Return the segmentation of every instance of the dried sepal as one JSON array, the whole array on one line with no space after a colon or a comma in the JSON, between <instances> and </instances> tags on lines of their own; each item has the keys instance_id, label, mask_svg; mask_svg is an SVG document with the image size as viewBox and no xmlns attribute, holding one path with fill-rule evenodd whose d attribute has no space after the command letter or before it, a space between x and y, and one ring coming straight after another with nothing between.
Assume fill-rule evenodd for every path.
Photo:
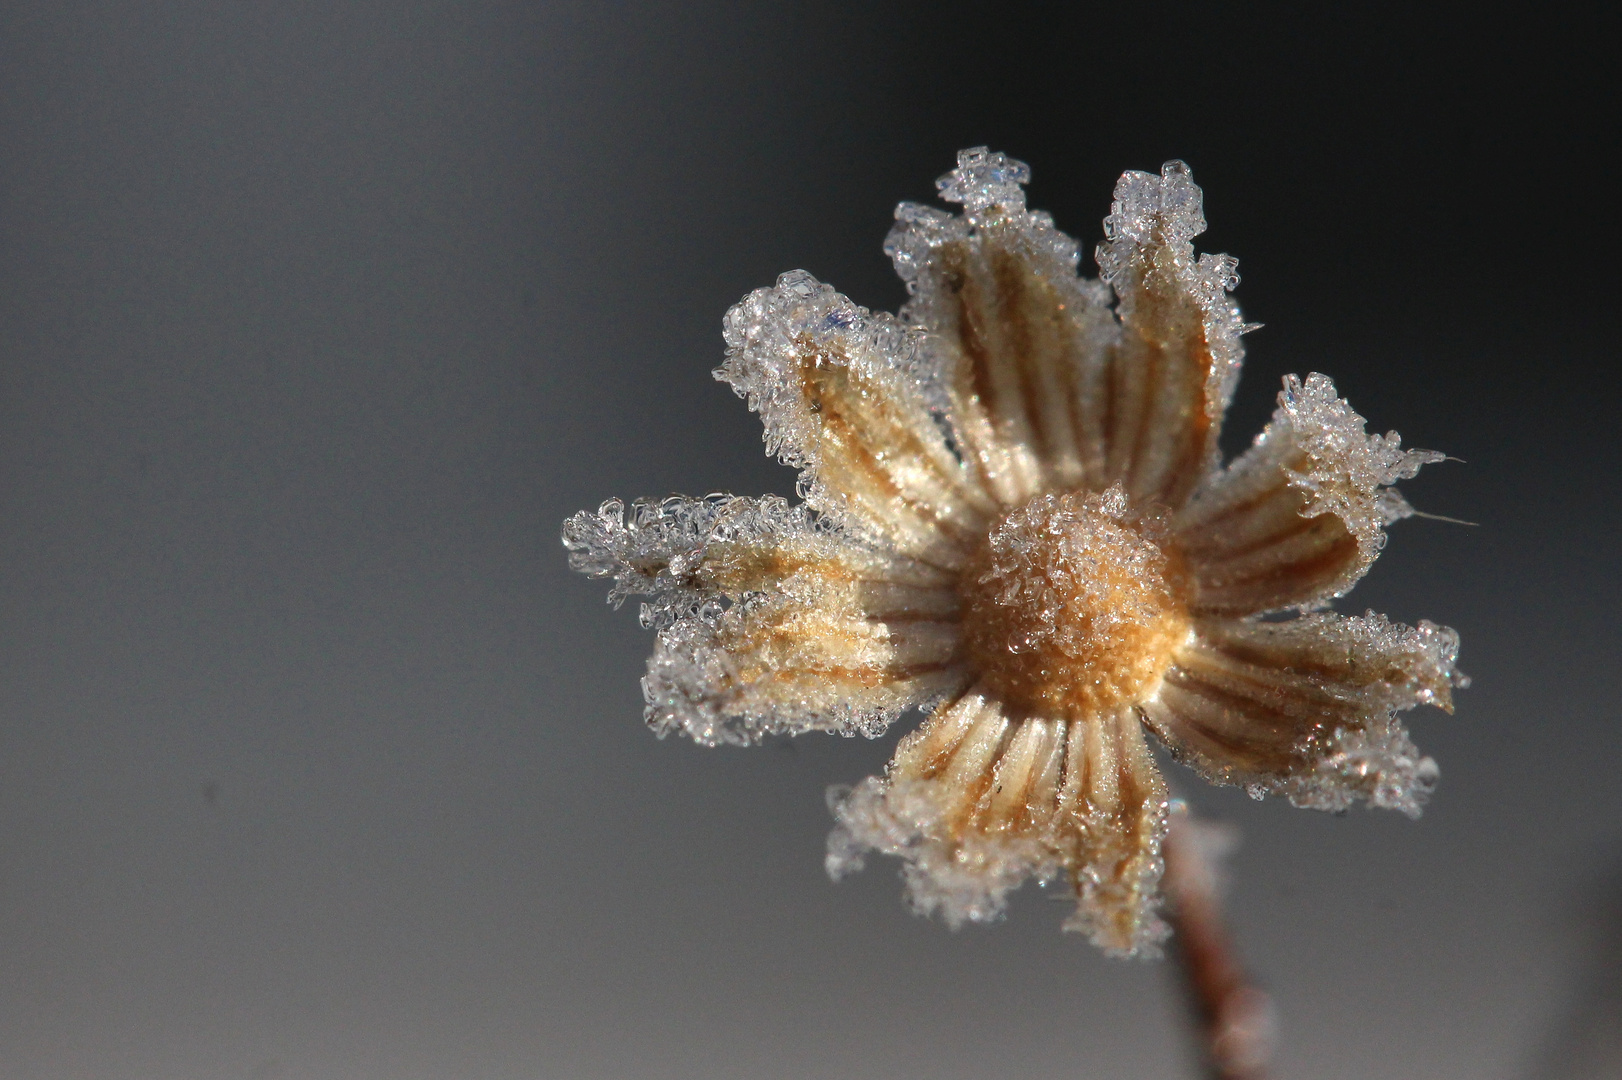
<instances>
[{"instance_id":1,"label":"dried sepal","mask_svg":"<svg viewBox=\"0 0 1622 1080\"><path fill-rule=\"evenodd\" d=\"M648 723L661 735L679 731L705 744L754 742L764 734L818 729L876 735L900 714L961 686L964 677L957 671L959 602L950 574L924 563L874 549L830 529L807 510L775 497L759 499L714 496L635 502L628 513L616 499L567 521L564 536L576 570L615 580L611 601L644 594L643 623L661 631L644 683Z\"/></svg>"},{"instance_id":2,"label":"dried sepal","mask_svg":"<svg viewBox=\"0 0 1622 1080\"><path fill-rule=\"evenodd\" d=\"M1283 622L1220 620L1201 624L1197 637L1179 653L1157 698L1143 706L1146 722L1177 757L1213 782L1244 785L1255 795L1282 794L1301 806L1341 811L1358 800L1417 816L1437 776L1434 762L1418 754L1396 714L1424 703L1451 711L1451 690L1468 682L1455 668L1459 638L1452 630L1426 622L1412 629L1370 612L1360 618L1314 613Z\"/></svg>"},{"instance_id":3,"label":"dried sepal","mask_svg":"<svg viewBox=\"0 0 1622 1080\"><path fill-rule=\"evenodd\" d=\"M757 290L729 311L724 322L727 361L716 371L762 418L768 452L802 470L801 491L807 503L851 530L882 541L900 553L950 567L960 564L966 545L981 527L991 501L952 449L912 369L916 337L891 316L862 309L802 271L782 275L774 288Z\"/></svg>"},{"instance_id":4,"label":"dried sepal","mask_svg":"<svg viewBox=\"0 0 1622 1080\"><path fill-rule=\"evenodd\" d=\"M906 710L927 706L962 687L969 677L958 659L959 646L956 622L913 620L891 624L869 618L862 611L812 603L787 592L754 594L724 610L707 609L678 620L661 632L643 680L647 724L660 736L679 732L704 745L755 743L767 735L820 731L877 737Z\"/></svg>"},{"instance_id":5,"label":"dried sepal","mask_svg":"<svg viewBox=\"0 0 1622 1080\"><path fill-rule=\"evenodd\" d=\"M834 878L859 869L870 850L901 858L909 901L921 913L938 915L951 926L996 919L1003 913L1008 893L1031 877L1066 886L1077 896L1077 909L1066 928L1080 930L1112 954L1139 955L1154 953L1166 930L1155 911L1167 801L1164 784L1151 761L1137 717L1130 709L1081 719L1012 715L997 697L977 690L939 710L900 744L884 778L829 792L838 827L830 835L827 866Z\"/></svg>"},{"instance_id":6,"label":"dried sepal","mask_svg":"<svg viewBox=\"0 0 1622 1080\"><path fill-rule=\"evenodd\" d=\"M1237 261L1228 255L1194 254L1192 239L1205 230L1201 193L1185 163L1167 162L1159 175L1129 171L1119 180L1097 256L1102 279L1114 289L1122 332L1111 358L1111 407L1107 419L1109 450L1106 483L1120 482L1135 499L1179 507L1217 463L1217 436L1244 354L1238 338L1246 329L1228 292L1237 285Z\"/></svg>"},{"instance_id":7,"label":"dried sepal","mask_svg":"<svg viewBox=\"0 0 1622 1080\"><path fill-rule=\"evenodd\" d=\"M1439 451L1401 450L1398 434L1370 435L1365 420L1337 395L1329 378L1313 373L1304 381L1288 376L1272 421L1249 449L1213 480L1176 519L1179 542L1198 583L1196 606L1205 612L1245 615L1291 607L1311 607L1348 591L1366 572L1384 544L1384 527L1414 512L1391 484L1415 476L1421 467L1444 459Z\"/></svg>"},{"instance_id":8,"label":"dried sepal","mask_svg":"<svg viewBox=\"0 0 1622 1080\"><path fill-rule=\"evenodd\" d=\"M1106 391L1103 361L1117 330L1108 308L1108 289L1077 277L1077 242L1057 230L1046 214L1026 210L1021 186L1029 177L1023 164L979 149L959 153L959 167L938 182L945 199L965 204L965 213L959 217L905 202L885 246L913 297L902 310L902 319L926 332L919 345L948 398L947 416L966 457L1002 503L1014 504L1043 489L1084 486L1101 480L1105 450L1098 435Z\"/></svg>"}]
</instances>

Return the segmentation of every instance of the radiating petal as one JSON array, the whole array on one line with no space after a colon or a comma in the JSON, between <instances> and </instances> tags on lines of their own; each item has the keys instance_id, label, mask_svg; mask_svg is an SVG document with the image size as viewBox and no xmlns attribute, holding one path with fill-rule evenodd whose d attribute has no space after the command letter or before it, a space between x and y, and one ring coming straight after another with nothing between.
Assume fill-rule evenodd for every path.
<instances>
[{"instance_id":1,"label":"radiating petal","mask_svg":"<svg viewBox=\"0 0 1622 1080\"><path fill-rule=\"evenodd\" d=\"M1310 606L1346 592L1365 573L1384 543L1384 526L1414 512L1390 484L1414 476L1421 466L1444 459L1439 452L1402 449L1396 432L1378 436L1365 433L1365 420L1340 399L1328 377L1313 373L1304 381L1288 376L1273 419L1253 445L1202 491L1174 522L1178 543L1197 581L1196 610L1242 616L1294 606Z\"/></svg>"},{"instance_id":2,"label":"radiating petal","mask_svg":"<svg viewBox=\"0 0 1622 1080\"><path fill-rule=\"evenodd\" d=\"M1205 230L1201 192L1185 163L1172 160L1156 175L1140 172L1126 172L1116 186L1111 214L1105 220L1106 241L1096 252L1103 280L1115 289L1121 332L1110 358L1105 403L1106 483L1120 482L1135 499L1179 507L1216 465L1219 428L1244 356L1238 338L1246 329L1228 292L1237 285L1236 260L1227 255L1195 255L1192 239Z\"/></svg>"},{"instance_id":3,"label":"radiating petal","mask_svg":"<svg viewBox=\"0 0 1622 1080\"><path fill-rule=\"evenodd\" d=\"M1025 165L981 149L959 153L959 167L938 182L945 199L966 205L961 218L909 202L901 204L886 249L913 296L901 317L929 332L921 346L947 397L954 434L986 485L1006 504L1017 503L1043 489L1109 486L1102 473L1106 449L1103 443L1106 352L1118 335L1105 286L1077 277L1077 242L1056 230L1047 214L1026 211L1021 185L1029 178Z\"/></svg>"},{"instance_id":4,"label":"radiating petal","mask_svg":"<svg viewBox=\"0 0 1622 1080\"><path fill-rule=\"evenodd\" d=\"M1179 506L1215 465L1216 437L1242 356L1238 310L1226 295L1238 280L1228 256L1194 256L1191 238L1204 230L1200 193L1181 162L1168 163L1160 177L1129 171L1119 182L1099 258L1103 282L1078 278L1076 242L1055 229L1048 215L1027 211L1020 185L1029 177L1024 165L981 149L960 153L959 167L940 181L943 197L966 205L961 218L904 202L886 247L913 295L902 317L930 333L922 346L950 397L948 413L967 456L1003 503L1016 503L1043 489L1124 487L1135 500ZM1109 284L1121 301L1112 314Z\"/></svg>"},{"instance_id":5,"label":"radiating petal","mask_svg":"<svg viewBox=\"0 0 1622 1080\"><path fill-rule=\"evenodd\" d=\"M801 490L808 504L855 530L884 540L899 552L945 566L960 565L966 546L977 536L993 503L956 454L931 410L926 388L914 365L916 337L889 315L869 313L800 270L782 275L774 288L757 290L729 311L724 321L727 360L714 374L734 388L763 419L768 451L802 470Z\"/></svg>"},{"instance_id":6,"label":"radiating petal","mask_svg":"<svg viewBox=\"0 0 1622 1080\"><path fill-rule=\"evenodd\" d=\"M902 741L885 777L829 793L838 825L829 839L828 869L837 878L860 867L869 850L900 857L911 903L920 913L939 914L952 926L998 918L1009 893L1029 877L1064 882L1078 895L1077 911L1066 927L1087 932L1095 943L1116 954L1150 954L1166 932L1155 911L1167 806L1165 787L1149 755L1137 714L1132 711L1077 720L1012 716L995 698L977 690L936 711L921 729Z\"/></svg>"},{"instance_id":7,"label":"radiating petal","mask_svg":"<svg viewBox=\"0 0 1622 1080\"><path fill-rule=\"evenodd\" d=\"M704 744L753 742L764 734L818 729L875 735L904 711L961 689L967 678L959 661L958 602L950 573L924 563L862 545L821 525L807 509L774 497L755 500L716 495L703 500L677 498L634 504L629 515L617 500L569 520L563 533L575 569L616 581L610 600L644 593L643 622L661 631L643 683L649 724L661 735L677 730Z\"/></svg>"},{"instance_id":8,"label":"radiating petal","mask_svg":"<svg viewBox=\"0 0 1622 1080\"><path fill-rule=\"evenodd\" d=\"M1420 756L1395 714L1423 703L1451 711L1451 689L1467 682L1454 668L1459 640L1452 630L1423 621L1417 629L1392 623L1371 612L1355 619L1318 612L1280 623L1214 619L1200 625L1196 639L1179 653L1156 698L1143 706L1146 722L1175 755L1214 782L1245 785L1256 795L1278 792L1298 805L1340 811L1360 799L1416 817L1438 773L1432 760Z\"/></svg>"}]
</instances>

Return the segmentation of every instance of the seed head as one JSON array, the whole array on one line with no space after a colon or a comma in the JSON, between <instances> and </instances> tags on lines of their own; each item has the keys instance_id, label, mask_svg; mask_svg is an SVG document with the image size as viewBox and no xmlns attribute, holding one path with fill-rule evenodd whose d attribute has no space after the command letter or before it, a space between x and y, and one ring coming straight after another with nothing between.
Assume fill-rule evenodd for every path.
<instances>
[{"instance_id":1,"label":"seed head","mask_svg":"<svg viewBox=\"0 0 1622 1080\"><path fill-rule=\"evenodd\" d=\"M747 296L725 316L726 362L716 371L762 417L768 451L800 470L800 506L775 497L611 501L564 524L573 567L613 582L610 601L644 594L643 623L659 633L643 685L649 726L712 745L815 730L876 736L910 709L926 717L898 746L886 774L834 792L827 867L838 878L874 851L900 858L911 903L954 924L997 918L1009 891L1031 876L1067 884L1078 900L1073 926L1113 953L1151 954L1166 930L1156 913L1169 799L1145 736L1210 780L1332 811L1360 801L1417 815L1437 776L1396 717L1419 703L1451 709L1458 636L1426 621L1414 628L1322 610L1367 572L1391 524L1413 512L1392 486L1442 455L1402 449L1395 433L1373 437L1325 376L1287 377L1275 417L1247 452L1223 466L1216 440L1242 357L1235 259L1193 253L1204 224L1201 193L1183 163L1121 177L1098 256L1099 281L1077 276L1078 245L1024 203L1025 165L981 148L964 152L937 187L962 215L903 202L885 246L912 297L897 316L869 313L801 270Z\"/></svg>"}]
</instances>

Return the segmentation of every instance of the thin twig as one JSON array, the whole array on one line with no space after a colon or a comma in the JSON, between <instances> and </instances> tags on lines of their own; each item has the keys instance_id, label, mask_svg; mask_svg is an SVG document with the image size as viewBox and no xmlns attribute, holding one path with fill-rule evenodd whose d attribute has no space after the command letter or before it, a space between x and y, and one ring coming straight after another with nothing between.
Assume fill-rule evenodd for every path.
<instances>
[{"instance_id":1,"label":"thin twig","mask_svg":"<svg viewBox=\"0 0 1622 1080\"><path fill-rule=\"evenodd\" d=\"M1165 863L1164 887L1168 900L1168 916L1174 932L1173 946L1198 1027L1202 1054L1210 1080L1266 1080L1276 1025L1270 998L1250 981L1235 952L1222 918L1217 860L1235 842L1233 830L1195 820L1185 806L1176 804L1164 851Z\"/></svg>"}]
</instances>

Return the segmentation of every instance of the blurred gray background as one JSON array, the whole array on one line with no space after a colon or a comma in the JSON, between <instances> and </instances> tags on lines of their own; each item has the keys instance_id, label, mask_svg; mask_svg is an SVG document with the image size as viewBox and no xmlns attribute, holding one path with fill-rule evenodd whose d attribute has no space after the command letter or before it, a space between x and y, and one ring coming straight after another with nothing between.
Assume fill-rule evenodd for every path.
<instances>
[{"instance_id":1,"label":"blurred gray background","mask_svg":"<svg viewBox=\"0 0 1622 1080\"><path fill-rule=\"evenodd\" d=\"M792 491L792 474L762 456L757 422L708 372L720 359L719 317L742 294L802 266L869 306L894 308L903 295L879 249L897 199L928 200L957 148L986 142L1032 163L1031 199L1092 250L1118 173L1184 157L1207 192L1207 249L1239 255L1251 360L1229 423L1230 451L1260 428L1283 372L1325 370L1375 427L1459 456L1406 487L1418 506L1480 527L1410 520L1345 607L1456 625L1475 684L1454 716L1415 714L1415 737L1443 766L1440 794L1418 824L1390 814L1317 815L1170 775L1200 807L1243 828L1230 905L1241 949L1282 1010L1282 1078L1616 1078L1622 1013L1622 727L1617 724L1616 188L1596 29L1545 11L1496 23L1400 9L1227 18L1160 8L815 4L5 0L0 5L0 1078L39 1078L895 1078L1193 1076L1175 980L1163 965L1108 961L1057 928L1066 909L1028 888L1004 924L954 933L905 911L892 863L835 886L823 874L824 788L879 770L891 745L812 737L743 753L657 741L642 728L637 682L651 638L564 565L560 520L609 496Z\"/></svg>"}]
</instances>

